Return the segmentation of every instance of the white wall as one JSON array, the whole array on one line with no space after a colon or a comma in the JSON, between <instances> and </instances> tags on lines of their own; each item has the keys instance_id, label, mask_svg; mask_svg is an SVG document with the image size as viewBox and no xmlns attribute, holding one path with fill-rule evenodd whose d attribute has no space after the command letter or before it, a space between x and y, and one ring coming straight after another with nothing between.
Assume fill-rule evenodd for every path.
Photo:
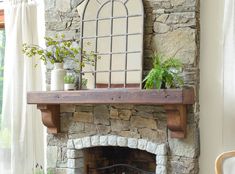
<instances>
[{"instance_id":1,"label":"white wall","mask_svg":"<svg viewBox=\"0 0 235 174\"><path fill-rule=\"evenodd\" d=\"M200 132L201 144L200 167L200 174L214 174L214 162L218 154L227 149L223 145L223 119L224 121L223 112L223 70L222 47L222 32L223 6L224 0L201 0L201 36L200 75L200 111L201 109L200 118Z\"/></svg>"}]
</instances>

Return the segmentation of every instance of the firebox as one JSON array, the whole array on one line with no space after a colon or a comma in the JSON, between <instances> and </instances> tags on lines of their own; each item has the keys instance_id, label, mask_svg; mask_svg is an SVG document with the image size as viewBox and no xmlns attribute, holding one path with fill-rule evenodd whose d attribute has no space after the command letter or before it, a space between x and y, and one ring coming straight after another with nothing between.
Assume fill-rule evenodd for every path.
<instances>
[{"instance_id":1,"label":"firebox","mask_svg":"<svg viewBox=\"0 0 235 174\"><path fill-rule=\"evenodd\" d=\"M144 139L130 138L113 135L94 135L94 136L75 139L70 139L67 144L67 156L68 160L67 165L67 173L70 174L166 174L167 155L167 151L166 144L158 144Z\"/></svg>"},{"instance_id":2,"label":"firebox","mask_svg":"<svg viewBox=\"0 0 235 174\"><path fill-rule=\"evenodd\" d=\"M84 174L155 174L156 163L156 159L154 155L145 151L140 150L136 149L132 149L127 147L116 147L109 146L105 147L98 147L88 148L83 150L84 160Z\"/></svg>"}]
</instances>

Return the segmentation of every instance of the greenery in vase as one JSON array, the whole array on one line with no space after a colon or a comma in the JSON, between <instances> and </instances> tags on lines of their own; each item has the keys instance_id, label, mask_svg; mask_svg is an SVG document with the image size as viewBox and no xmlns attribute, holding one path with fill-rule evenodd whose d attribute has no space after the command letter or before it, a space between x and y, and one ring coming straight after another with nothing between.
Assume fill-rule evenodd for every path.
<instances>
[{"instance_id":1,"label":"greenery in vase","mask_svg":"<svg viewBox=\"0 0 235 174\"><path fill-rule=\"evenodd\" d=\"M143 86L147 89L151 89L158 88L156 89L167 88L175 88L182 87L183 83L183 80L180 74L182 70L183 65L181 61L180 60L173 57L167 58L160 54L154 53L152 57L153 61L153 67L150 71L146 77L143 81L144 83L145 81L145 86Z\"/></svg>"},{"instance_id":2,"label":"greenery in vase","mask_svg":"<svg viewBox=\"0 0 235 174\"><path fill-rule=\"evenodd\" d=\"M94 65L96 55L93 51L89 52L82 50L79 46L79 40L65 40L65 35L63 34L61 35L55 35L55 37L45 37L45 40L47 48L45 49L37 45L32 45L25 43L23 44L23 48L22 50L24 54L31 58L35 56L38 56L45 64L49 62L52 64L57 63L63 63L66 58L68 59L72 59L76 62L82 67L86 66L85 65L85 64L89 64ZM82 62L79 61L78 56L82 54ZM88 46L91 43L87 43Z\"/></svg>"},{"instance_id":3,"label":"greenery in vase","mask_svg":"<svg viewBox=\"0 0 235 174\"><path fill-rule=\"evenodd\" d=\"M76 79L73 75L66 75L64 78L64 83L67 84L74 84Z\"/></svg>"}]
</instances>

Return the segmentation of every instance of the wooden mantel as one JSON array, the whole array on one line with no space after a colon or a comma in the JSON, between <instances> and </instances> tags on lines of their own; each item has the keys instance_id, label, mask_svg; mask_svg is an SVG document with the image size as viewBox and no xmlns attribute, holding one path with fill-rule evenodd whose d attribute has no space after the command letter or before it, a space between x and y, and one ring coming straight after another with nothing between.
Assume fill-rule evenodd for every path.
<instances>
[{"instance_id":1,"label":"wooden mantel","mask_svg":"<svg viewBox=\"0 0 235 174\"><path fill-rule=\"evenodd\" d=\"M44 124L48 128L48 132L55 134L60 132L60 104L130 104L153 105L163 105L166 111L167 115L167 125L171 133L171 137L176 138L186 138L187 105L191 105L194 104L194 88L189 88L187 89L176 89L154 90L127 89L98 89L90 90L68 91L58 91L36 92L28 92L27 96L27 100L28 104L37 104L38 109L40 109L42 113L42 120Z\"/></svg>"}]
</instances>

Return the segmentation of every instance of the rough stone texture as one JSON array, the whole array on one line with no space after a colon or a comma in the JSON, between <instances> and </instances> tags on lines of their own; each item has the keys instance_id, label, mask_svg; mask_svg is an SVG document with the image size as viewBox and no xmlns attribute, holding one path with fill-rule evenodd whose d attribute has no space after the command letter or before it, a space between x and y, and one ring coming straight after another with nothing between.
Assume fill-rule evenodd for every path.
<instances>
[{"instance_id":1,"label":"rough stone texture","mask_svg":"<svg viewBox=\"0 0 235 174\"><path fill-rule=\"evenodd\" d=\"M183 140L181 140L173 139L169 138L169 145L171 150L169 151L173 154L172 155L178 156L182 156L190 158L194 158L198 155L199 151L199 148L197 143L195 143L199 141L198 133L197 135L197 133L194 127L193 125L191 128L188 128L187 133L187 138Z\"/></svg>"},{"instance_id":2,"label":"rough stone texture","mask_svg":"<svg viewBox=\"0 0 235 174\"><path fill-rule=\"evenodd\" d=\"M126 147L127 145L127 140L128 142L127 138L123 137L118 137L117 140L117 145L122 147Z\"/></svg>"},{"instance_id":3,"label":"rough stone texture","mask_svg":"<svg viewBox=\"0 0 235 174\"><path fill-rule=\"evenodd\" d=\"M138 149L145 150L146 150L147 144L147 140L143 139L139 139L138 142Z\"/></svg>"},{"instance_id":4,"label":"rough stone texture","mask_svg":"<svg viewBox=\"0 0 235 174\"><path fill-rule=\"evenodd\" d=\"M92 136L91 139L91 145L94 146L98 146L100 143L99 139L100 141L100 137L98 136Z\"/></svg>"},{"instance_id":5,"label":"rough stone texture","mask_svg":"<svg viewBox=\"0 0 235 174\"><path fill-rule=\"evenodd\" d=\"M161 53L165 55L170 57L173 56L180 58L186 64L194 64L196 51L195 29L187 28L183 28L185 29L178 29L168 33L162 34L156 34L153 39L153 47Z\"/></svg>"},{"instance_id":6,"label":"rough stone texture","mask_svg":"<svg viewBox=\"0 0 235 174\"><path fill-rule=\"evenodd\" d=\"M131 110L121 110L119 113L119 118L123 120L130 120L131 114L132 114Z\"/></svg>"},{"instance_id":7,"label":"rough stone texture","mask_svg":"<svg viewBox=\"0 0 235 174\"><path fill-rule=\"evenodd\" d=\"M148 142L147 144L146 151L151 153L155 153L156 151L157 145L156 144L152 142Z\"/></svg>"},{"instance_id":8,"label":"rough stone texture","mask_svg":"<svg viewBox=\"0 0 235 174\"><path fill-rule=\"evenodd\" d=\"M131 148L137 148L138 146L138 139L134 138L128 138L128 147Z\"/></svg>"},{"instance_id":9,"label":"rough stone texture","mask_svg":"<svg viewBox=\"0 0 235 174\"><path fill-rule=\"evenodd\" d=\"M158 165L156 168L156 174L167 174L167 168L164 166Z\"/></svg>"},{"instance_id":10,"label":"rough stone texture","mask_svg":"<svg viewBox=\"0 0 235 174\"><path fill-rule=\"evenodd\" d=\"M67 166L69 168L70 168L74 169L79 168L84 166L83 161L83 159L81 158L79 159L68 159Z\"/></svg>"},{"instance_id":11,"label":"rough stone texture","mask_svg":"<svg viewBox=\"0 0 235 174\"><path fill-rule=\"evenodd\" d=\"M131 127L140 128L145 128L147 127L151 129L157 129L157 125L155 120L154 119L144 118L136 116L137 117L132 117L131 120Z\"/></svg>"},{"instance_id":12,"label":"rough stone texture","mask_svg":"<svg viewBox=\"0 0 235 174\"><path fill-rule=\"evenodd\" d=\"M57 159L57 155L58 147L56 146L48 146L47 149L47 162L48 160L47 167L50 168L54 168L56 167Z\"/></svg>"},{"instance_id":13,"label":"rough stone texture","mask_svg":"<svg viewBox=\"0 0 235 174\"><path fill-rule=\"evenodd\" d=\"M108 145L112 146L116 146L117 144L117 136L111 135L109 136L108 137Z\"/></svg>"},{"instance_id":14,"label":"rough stone texture","mask_svg":"<svg viewBox=\"0 0 235 174\"><path fill-rule=\"evenodd\" d=\"M70 10L70 3L68 3L68 0L56 0L56 8L57 10L62 12L66 12Z\"/></svg>"},{"instance_id":15,"label":"rough stone texture","mask_svg":"<svg viewBox=\"0 0 235 174\"><path fill-rule=\"evenodd\" d=\"M130 122L129 121L117 120L111 120L111 127L112 131L116 131L117 132L125 130L129 130L130 124Z\"/></svg>"},{"instance_id":16,"label":"rough stone texture","mask_svg":"<svg viewBox=\"0 0 235 174\"><path fill-rule=\"evenodd\" d=\"M74 115L74 121L83 122L88 123L92 123L94 118L92 113L90 112L75 112Z\"/></svg>"},{"instance_id":17,"label":"rough stone texture","mask_svg":"<svg viewBox=\"0 0 235 174\"><path fill-rule=\"evenodd\" d=\"M160 34L161 33L165 33L169 31L170 30L170 26L169 26L166 24L161 23L159 22L155 22L154 25L154 30L155 32Z\"/></svg>"},{"instance_id":18,"label":"rough stone texture","mask_svg":"<svg viewBox=\"0 0 235 174\"><path fill-rule=\"evenodd\" d=\"M60 107L60 112L71 112L69 113L74 112L75 112L75 106L71 104L61 104Z\"/></svg>"},{"instance_id":19,"label":"rough stone texture","mask_svg":"<svg viewBox=\"0 0 235 174\"><path fill-rule=\"evenodd\" d=\"M73 159L81 157L83 157L83 153L82 155L81 151L75 150L67 150L67 158Z\"/></svg>"},{"instance_id":20,"label":"rough stone texture","mask_svg":"<svg viewBox=\"0 0 235 174\"><path fill-rule=\"evenodd\" d=\"M70 162L72 167L77 165L66 159L81 159L73 149L81 149L88 146L92 146L103 145L101 146L114 145L128 147L130 137L138 140L136 145L134 142L132 147L153 152L155 150L157 162L156 174L198 174L199 170L198 164L199 148L199 136L198 132L199 112L198 96L199 78L199 4L198 0L143 0L145 13L145 22L144 29L145 33L144 40L143 78L152 67L151 54L155 51L159 52L167 56L174 56L183 60L184 66L182 75L185 82L185 86L191 86L195 88L196 96L196 103L189 107L188 122L188 134L186 140L171 139L166 128L166 116L164 108L159 106L120 104L110 105L61 105L61 133L53 136L49 134L47 138L48 150L48 154L52 153L55 158L49 161L48 169L52 169L57 174L64 174L66 169L68 174L73 174L84 173L83 167L78 169L66 168ZM84 0L45 0L45 6L46 35L51 36L62 33L66 35L66 39L79 38L80 32L80 18L76 11L76 7ZM65 61L65 68L72 72L75 67L72 61ZM46 82L50 84L50 71L54 66L47 64L47 78ZM90 137L89 141L85 141L85 137ZM151 144L161 144L153 147ZM71 150L65 153L66 149ZM169 146L164 144L169 142ZM111 136L117 136L116 139ZM168 156L166 163L166 154Z\"/></svg>"},{"instance_id":21,"label":"rough stone texture","mask_svg":"<svg viewBox=\"0 0 235 174\"><path fill-rule=\"evenodd\" d=\"M94 120L95 124L101 124L110 125L109 118L109 114L108 107L104 105L98 105L94 107L94 118L95 116Z\"/></svg>"}]
</instances>

